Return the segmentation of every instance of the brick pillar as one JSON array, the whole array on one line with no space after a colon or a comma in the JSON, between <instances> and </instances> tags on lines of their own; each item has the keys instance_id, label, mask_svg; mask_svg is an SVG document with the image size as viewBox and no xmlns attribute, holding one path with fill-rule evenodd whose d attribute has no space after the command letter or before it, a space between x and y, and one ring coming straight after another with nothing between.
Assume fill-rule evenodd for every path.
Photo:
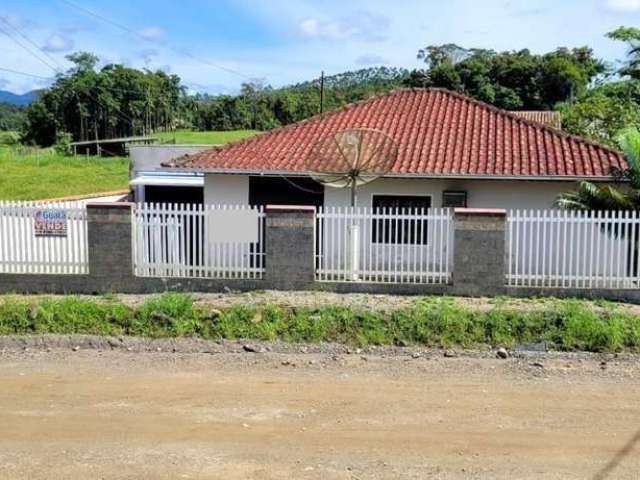
<instances>
[{"instance_id":1,"label":"brick pillar","mask_svg":"<svg viewBox=\"0 0 640 480\"><path fill-rule=\"evenodd\" d=\"M96 203L87 205L88 225L88 241L89 275L95 278L101 290L108 291L122 286L125 281L133 278L132 241L132 224L131 211L134 204L122 202L123 203Z\"/></svg>"},{"instance_id":2,"label":"brick pillar","mask_svg":"<svg viewBox=\"0 0 640 480\"><path fill-rule=\"evenodd\" d=\"M503 293L505 289L505 240L506 210L498 209L455 209L454 261L453 276L454 291L459 294L472 295L493 295Z\"/></svg>"},{"instance_id":3,"label":"brick pillar","mask_svg":"<svg viewBox=\"0 0 640 480\"><path fill-rule=\"evenodd\" d=\"M301 289L311 287L315 279L314 238L315 232L315 208L304 206L266 206L266 217L265 244L266 249L265 278L269 288L282 289Z\"/></svg>"}]
</instances>

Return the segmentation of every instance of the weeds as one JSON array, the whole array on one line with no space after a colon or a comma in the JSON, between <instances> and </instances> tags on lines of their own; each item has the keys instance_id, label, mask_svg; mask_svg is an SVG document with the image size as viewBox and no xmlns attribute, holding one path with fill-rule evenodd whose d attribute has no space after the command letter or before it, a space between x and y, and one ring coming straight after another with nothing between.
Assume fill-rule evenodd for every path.
<instances>
[{"instance_id":1,"label":"weeds","mask_svg":"<svg viewBox=\"0 0 640 480\"><path fill-rule=\"evenodd\" d=\"M208 339L243 339L280 340L290 342L334 342L356 345L411 345L477 347L488 346L513 346L520 343L548 342L559 350L580 350L597 352L640 351L640 317L611 302L595 302L549 299L517 307L507 299L496 299L488 310L472 310L453 298L442 297L417 300L412 306L388 314L339 306L316 308L296 308L268 305L258 308L248 305L237 305L221 312L196 305L190 295L167 293L150 299L138 307L132 308L120 303L115 296L105 296L98 300L75 297L51 298L29 301L16 297L4 297L0 302L0 334L66 334L131 335L149 337L198 337Z\"/></svg>"}]
</instances>

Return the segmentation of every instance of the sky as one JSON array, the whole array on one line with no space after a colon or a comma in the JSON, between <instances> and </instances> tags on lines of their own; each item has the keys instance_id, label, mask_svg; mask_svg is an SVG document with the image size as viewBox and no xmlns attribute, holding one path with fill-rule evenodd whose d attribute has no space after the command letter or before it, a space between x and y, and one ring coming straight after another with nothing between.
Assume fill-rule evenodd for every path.
<instances>
[{"instance_id":1,"label":"sky","mask_svg":"<svg viewBox=\"0 0 640 480\"><path fill-rule=\"evenodd\" d=\"M248 79L261 79L275 87L319 77L321 69L327 74L380 65L418 69L421 64L416 58L417 50L428 45L454 43L466 47L512 50L527 48L540 54L559 47L591 46L599 57L613 63L624 59L626 46L605 38L606 33L621 25L640 26L640 0L255 0L25 0L17 1L1 0L0 5L0 67L45 78L35 78L0 70L0 89L21 93L48 85L51 76L70 67L64 56L75 51L89 51L96 54L103 64L116 62L139 68L160 69L179 75L190 90L212 93L234 93Z\"/></svg>"}]
</instances>

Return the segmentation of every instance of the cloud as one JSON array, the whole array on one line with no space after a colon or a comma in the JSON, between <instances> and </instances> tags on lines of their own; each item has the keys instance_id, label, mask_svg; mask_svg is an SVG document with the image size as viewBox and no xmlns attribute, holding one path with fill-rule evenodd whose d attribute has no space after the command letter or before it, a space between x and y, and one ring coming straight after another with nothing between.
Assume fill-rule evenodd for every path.
<instances>
[{"instance_id":1,"label":"cloud","mask_svg":"<svg viewBox=\"0 0 640 480\"><path fill-rule=\"evenodd\" d=\"M69 37L65 35L59 34L51 34L47 39L45 43L42 47L43 50L50 53L67 52L73 49L74 45L74 41Z\"/></svg>"},{"instance_id":2,"label":"cloud","mask_svg":"<svg viewBox=\"0 0 640 480\"><path fill-rule=\"evenodd\" d=\"M163 28L156 26L149 26L138 31L137 34L146 40L157 42L165 41L167 34L166 36L166 32Z\"/></svg>"},{"instance_id":3,"label":"cloud","mask_svg":"<svg viewBox=\"0 0 640 480\"><path fill-rule=\"evenodd\" d=\"M388 37L388 32L390 25L390 20L386 16L369 12L359 12L352 16L335 19L322 19L313 17L307 18L301 21L298 26L298 31L300 35L309 38L315 38L335 41L353 39L368 41L385 41Z\"/></svg>"},{"instance_id":4,"label":"cloud","mask_svg":"<svg viewBox=\"0 0 640 480\"><path fill-rule=\"evenodd\" d=\"M608 9L619 12L633 12L640 11L640 0L606 0L605 5Z\"/></svg>"},{"instance_id":5,"label":"cloud","mask_svg":"<svg viewBox=\"0 0 640 480\"><path fill-rule=\"evenodd\" d=\"M388 60L381 56L376 54L365 54L358 57L355 61L357 65L365 66L380 65L385 65L390 64Z\"/></svg>"},{"instance_id":6,"label":"cloud","mask_svg":"<svg viewBox=\"0 0 640 480\"><path fill-rule=\"evenodd\" d=\"M144 61L145 65L149 65L159 53L158 50L154 49L144 49L137 52L137 55Z\"/></svg>"},{"instance_id":7,"label":"cloud","mask_svg":"<svg viewBox=\"0 0 640 480\"><path fill-rule=\"evenodd\" d=\"M0 78L0 89L6 88L10 83L9 81L3 78Z\"/></svg>"}]
</instances>

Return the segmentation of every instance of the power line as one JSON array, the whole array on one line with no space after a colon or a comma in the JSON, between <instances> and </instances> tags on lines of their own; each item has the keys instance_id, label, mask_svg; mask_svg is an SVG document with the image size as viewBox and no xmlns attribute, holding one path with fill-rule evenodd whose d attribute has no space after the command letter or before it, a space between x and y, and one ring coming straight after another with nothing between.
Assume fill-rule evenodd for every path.
<instances>
[{"instance_id":1,"label":"power line","mask_svg":"<svg viewBox=\"0 0 640 480\"><path fill-rule=\"evenodd\" d=\"M31 45L55 64L58 65L57 60L53 57L30 38L21 30L17 27L13 25L4 18L0 16L0 20L8 27L12 30L19 35Z\"/></svg>"},{"instance_id":2,"label":"power line","mask_svg":"<svg viewBox=\"0 0 640 480\"><path fill-rule=\"evenodd\" d=\"M144 41L168 48L176 53L190 58L195 61L206 65L238 76L250 81L251 81L255 78L246 75L236 70L216 64L196 56L186 51L171 46L149 38L139 33L125 25L103 16L95 12L77 4L69 0L58 0L61 2L87 15L107 23L126 32L139 38Z\"/></svg>"},{"instance_id":3,"label":"power line","mask_svg":"<svg viewBox=\"0 0 640 480\"><path fill-rule=\"evenodd\" d=\"M107 111L112 110L116 112L121 118L129 122L135 133L135 125L133 119L124 113L116 107L111 109L107 107L98 99L94 96L87 92L85 92L77 88L74 92L77 94L81 94L87 97L92 100L97 104ZM58 63L58 68L52 66L47 62L34 53L27 47L20 42L14 37L8 34L5 30L0 27L0 31L6 34L9 38L13 39L16 43L26 51L31 54L37 59L44 64L48 66L56 73L59 73L60 66Z\"/></svg>"},{"instance_id":4,"label":"power line","mask_svg":"<svg viewBox=\"0 0 640 480\"><path fill-rule=\"evenodd\" d=\"M57 78L55 77L45 77L38 75L28 73L4 67L0 67L0 71L16 74L43 80L54 80Z\"/></svg>"},{"instance_id":5,"label":"power line","mask_svg":"<svg viewBox=\"0 0 640 480\"><path fill-rule=\"evenodd\" d=\"M50 68L56 73L58 73L57 69L30 49L13 35L12 35L5 29L0 26L0 32L4 33L9 39L14 41L20 47L39 61L44 64Z\"/></svg>"}]
</instances>

